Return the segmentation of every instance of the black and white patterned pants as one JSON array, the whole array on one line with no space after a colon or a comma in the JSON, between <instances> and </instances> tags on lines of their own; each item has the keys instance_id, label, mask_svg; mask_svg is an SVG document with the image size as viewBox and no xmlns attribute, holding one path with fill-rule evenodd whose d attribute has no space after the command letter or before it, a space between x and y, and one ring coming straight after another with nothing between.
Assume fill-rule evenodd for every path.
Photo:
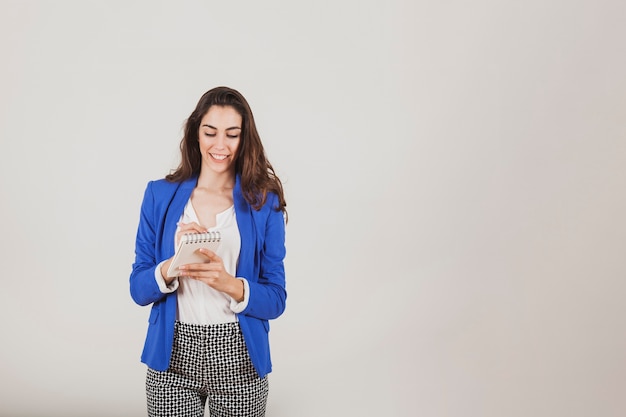
<instances>
[{"instance_id":1,"label":"black and white patterned pants","mask_svg":"<svg viewBox=\"0 0 626 417\"><path fill-rule=\"evenodd\" d=\"M173 350L168 370L163 372L148 368L146 382L148 416L153 417L199 417L204 416L205 405L208 401L211 417L232 417L236 416L261 417L265 415L268 392L268 384L267 377L259 378L250 360L238 323L228 323L213 325L200 325L176 322Z\"/></svg>"}]
</instances>

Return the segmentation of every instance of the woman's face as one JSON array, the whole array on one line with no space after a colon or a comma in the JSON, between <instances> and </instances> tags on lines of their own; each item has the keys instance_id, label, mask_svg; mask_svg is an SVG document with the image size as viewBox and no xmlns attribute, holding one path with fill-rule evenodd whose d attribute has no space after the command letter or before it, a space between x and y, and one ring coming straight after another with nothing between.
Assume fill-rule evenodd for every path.
<instances>
[{"instance_id":1,"label":"woman's face","mask_svg":"<svg viewBox=\"0 0 626 417\"><path fill-rule=\"evenodd\" d=\"M214 106L210 107L201 120L198 134L200 151L202 156L202 170L208 169L217 173L234 172L235 166L235 161L242 131L242 117L233 107L227 106Z\"/></svg>"}]
</instances>

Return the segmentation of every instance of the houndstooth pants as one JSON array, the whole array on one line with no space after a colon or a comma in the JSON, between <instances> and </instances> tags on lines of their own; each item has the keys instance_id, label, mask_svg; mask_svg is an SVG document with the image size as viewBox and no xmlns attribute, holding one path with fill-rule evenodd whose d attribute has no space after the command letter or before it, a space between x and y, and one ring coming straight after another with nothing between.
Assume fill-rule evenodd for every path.
<instances>
[{"instance_id":1,"label":"houndstooth pants","mask_svg":"<svg viewBox=\"0 0 626 417\"><path fill-rule=\"evenodd\" d=\"M263 417L265 413L268 391L267 377L259 378L250 360L238 323L226 323L214 325L200 325L177 322L176 321L174 341L169 369L163 372L148 368L146 380L147 404L149 417L199 417L204 416L205 405L208 401L211 417Z\"/></svg>"}]
</instances>

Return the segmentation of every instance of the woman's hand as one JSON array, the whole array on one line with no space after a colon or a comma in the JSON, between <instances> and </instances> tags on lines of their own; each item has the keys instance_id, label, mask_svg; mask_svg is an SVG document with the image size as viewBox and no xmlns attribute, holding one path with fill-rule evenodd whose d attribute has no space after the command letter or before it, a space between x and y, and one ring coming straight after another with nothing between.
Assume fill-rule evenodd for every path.
<instances>
[{"instance_id":1,"label":"woman's hand","mask_svg":"<svg viewBox=\"0 0 626 417\"><path fill-rule=\"evenodd\" d=\"M175 244L177 247L182 236L188 233L204 233L208 231L208 229L195 222L190 223L186 223L178 222L178 230L175 237ZM169 285L177 277L168 277L167 272L170 266L173 259L173 256L165 262L161 267L161 274L166 284Z\"/></svg>"},{"instance_id":2,"label":"woman's hand","mask_svg":"<svg viewBox=\"0 0 626 417\"><path fill-rule=\"evenodd\" d=\"M190 233L204 233L208 232L208 229L195 222L187 223L178 222L178 230L176 234L175 241L177 247L183 235Z\"/></svg>"},{"instance_id":3,"label":"woman's hand","mask_svg":"<svg viewBox=\"0 0 626 417\"><path fill-rule=\"evenodd\" d=\"M214 252L206 248L202 248L197 251L208 258L208 263L189 264L180 266L181 275L189 278L198 280L203 282L216 290L226 293L239 303L244 300L244 285L242 281L229 274L225 269L222 259Z\"/></svg>"}]
</instances>

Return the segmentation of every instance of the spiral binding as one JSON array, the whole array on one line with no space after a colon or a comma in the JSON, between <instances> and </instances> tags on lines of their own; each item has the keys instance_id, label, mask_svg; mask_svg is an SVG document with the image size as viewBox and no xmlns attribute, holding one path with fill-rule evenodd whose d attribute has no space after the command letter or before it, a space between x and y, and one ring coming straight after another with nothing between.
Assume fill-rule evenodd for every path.
<instances>
[{"instance_id":1,"label":"spiral binding","mask_svg":"<svg viewBox=\"0 0 626 417\"><path fill-rule=\"evenodd\" d=\"M222 239L219 231L209 231L204 233L192 233L184 234L182 239L184 244L203 243L218 242Z\"/></svg>"}]
</instances>

